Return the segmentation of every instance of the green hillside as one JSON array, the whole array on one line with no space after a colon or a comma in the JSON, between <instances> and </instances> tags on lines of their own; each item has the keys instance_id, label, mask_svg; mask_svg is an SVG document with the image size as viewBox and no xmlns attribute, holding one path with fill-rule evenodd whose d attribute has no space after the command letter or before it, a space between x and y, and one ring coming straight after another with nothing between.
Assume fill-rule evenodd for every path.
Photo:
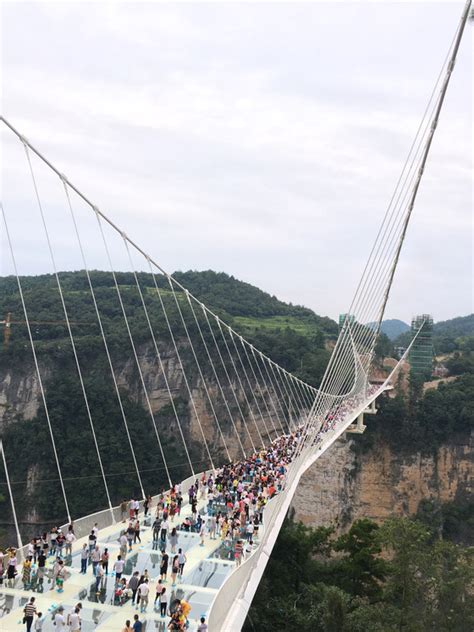
<instances>
[{"instance_id":1,"label":"green hillside","mask_svg":"<svg viewBox=\"0 0 474 632\"><path fill-rule=\"evenodd\" d=\"M175 278L193 294L217 313L223 320L286 368L312 383L318 383L328 359L328 353L325 347L328 339L335 339L337 335L337 324L329 318L318 316L310 309L285 303L255 287L223 273L190 271L174 273ZM68 334L55 278L51 275L41 275L21 278L28 313L38 351L56 356L69 347ZM80 351L92 355L100 340L100 332L85 272L60 272L60 277L69 318L73 321L73 332ZM2 277L0 281L0 315L11 314L10 342L6 349L2 339L1 365L7 363L19 364L30 354L24 316L15 277ZM103 324L113 352L120 356L127 333L112 274L95 270L91 276ZM148 326L134 278L132 273L125 272L115 274L135 342L141 344L150 341ZM152 276L147 273L138 273L139 281L156 335L165 343L171 341ZM156 279L172 326L178 337L184 337L185 333L170 285L164 276L157 274ZM185 294L175 287L175 295L188 324L194 322Z\"/></svg>"}]
</instances>

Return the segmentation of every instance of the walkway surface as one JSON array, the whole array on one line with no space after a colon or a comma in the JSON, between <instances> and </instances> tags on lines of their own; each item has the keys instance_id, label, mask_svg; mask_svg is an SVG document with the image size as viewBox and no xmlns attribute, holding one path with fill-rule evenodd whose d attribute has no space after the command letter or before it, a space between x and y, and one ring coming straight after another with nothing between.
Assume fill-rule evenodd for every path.
<instances>
[{"instance_id":1,"label":"walkway surface","mask_svg":"<svg viewBox=\"0 0 474 632\"><path fill-rule=\"evenodd\" d=\"M72 554L66 561L70 577L66 580L63 593L59 594L45 578L44 593L23 590L20 564L14 587L6 587L6 582L0 588L0 632L18 632L25 629L22 619L24 606L31 596L35 596L37 609L45 615L44 632L57 631L53 621L54 612L59 605L63 605L65 616L78 602L82 603L82 632L121 632L127 619L133 620L133 616L138 612L145 632L165 632L170 617L161 618L159 612L154 609L155 587L159 578L160 552L153 548L152 527L143 527L143 514L140 514L142 544L135 544L127 556L124 575L127 579L137 570L141 575L146 568L151 578L150 585L149 605L143 614L128 602L121 606L113 605L115 577L110 574L106 576L100 593L96 595L95 580L90 565L85 576L80 573L80 551L87 537L78 540L74 543ZM199 534L179 531L178 548L182 548L187 558L182 581L178 581L175 588L171 587L171 577L169 572L166 588L171 597L168 603L175 599L185 599L191 606L189 631L194 632L197 628L199 618L206 614L220 586L236 564L228 558L221 539L212 540L206 535L204 546L200 546ZM97 542L101 551L108 547L111 568L119 552L118 538L126 524L119 523L99 531ZM176 517L176 524L191 513L191 506L187 503L182 509L180 518ZM206 500L199 500L198 509L202 512L207 504ZM52 555L48 561L48 568L52 568L55 559ZM171 558L169 542L166 549ZM152 509L153 516L156 504Z\"/></svg>"}]
</instances>

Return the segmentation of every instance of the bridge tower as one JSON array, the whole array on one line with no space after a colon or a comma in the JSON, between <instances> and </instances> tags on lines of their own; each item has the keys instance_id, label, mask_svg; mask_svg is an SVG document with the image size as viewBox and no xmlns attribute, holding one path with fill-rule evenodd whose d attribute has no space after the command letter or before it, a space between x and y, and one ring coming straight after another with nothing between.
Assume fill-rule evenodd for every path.
<instances>
[{"instance_id":1,"label":"bridge tower","mask_svg":"<svg viewBox=\"0 0 474 632\"><path fill-rule=\"evenodd\" d=\"M411 333L416 332L420 330L418 335L412 346L409 354L410 372L412 377L428 379L431 377L433 360L433 319L431 315L427 314L424 314L413 317L411 324Z\"/></svg>"}]
</instances>

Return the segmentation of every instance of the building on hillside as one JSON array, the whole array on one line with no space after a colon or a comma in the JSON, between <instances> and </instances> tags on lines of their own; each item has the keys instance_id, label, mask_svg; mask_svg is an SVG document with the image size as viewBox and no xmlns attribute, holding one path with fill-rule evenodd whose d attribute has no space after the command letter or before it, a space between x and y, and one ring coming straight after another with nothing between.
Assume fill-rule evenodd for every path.
<instances>
[{"instance_id":1,"label":"building on hillside","mask_svg":"<svg viewBox=\"0 0 474 632\"><path fill-rule=\"evenodd\" d=\"M421 329L409 352L410 371L411 375L425 379L429 379L432 375L433 361L433 319L431 315L427 314L424 314L413 317L411 324L411 333L413 337Z\"/></svg>"}]
</instances>

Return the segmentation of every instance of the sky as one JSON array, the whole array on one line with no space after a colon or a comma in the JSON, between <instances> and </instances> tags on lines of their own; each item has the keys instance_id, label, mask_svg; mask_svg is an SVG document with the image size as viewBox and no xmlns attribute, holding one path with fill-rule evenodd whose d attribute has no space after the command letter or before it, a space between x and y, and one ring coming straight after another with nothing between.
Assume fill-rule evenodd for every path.
<instances>
[{"instance_id":1,"label":"sky","mask_svg":"<svg viewBox=\"0 0 474 632\"><path fill-rule=\"evenodd\" d=\"M416 130L456 29L464 3L389 2L237 3L2 3L1 8L1 111L6 117L106 214L168 271L195 269L224 271L294 304L302 304L333 318L347 310ZM414 314L430 313L439 321L473 312L473 83L472 24L467 26L398 268L386 316L409 321ZM36 274L52 270L23 147L3 126L0 132L1 189L20 274ZM60 181L36 162L34 170L59 269L80 269L82 265ZM94 216L82 203L74 201L90 267L108 268ZM111 236L114 268L129 269L123 245ZM13 269L2 224L0 274L11 274ZM145 270L145 261L133 261Z\"/></svg>"}]
</instances>

